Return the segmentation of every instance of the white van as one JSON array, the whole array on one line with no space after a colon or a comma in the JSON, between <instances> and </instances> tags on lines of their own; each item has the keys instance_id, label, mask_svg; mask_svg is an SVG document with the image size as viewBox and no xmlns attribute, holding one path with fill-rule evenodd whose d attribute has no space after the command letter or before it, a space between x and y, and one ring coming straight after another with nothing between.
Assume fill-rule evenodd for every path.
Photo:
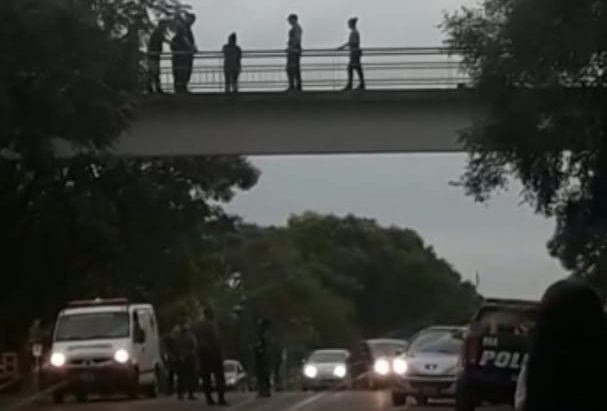
<instances>
[{"instance_id":1,"label":"white van","mask_svg":"<svg viewBox=\"0 0 607 411\"><path fill-rule=\"evenodd\" d=\"M141 390L150 397L157 396L161 362L160 344L155 313L151 304L134 304L125 299L97 299L88 301L75 301L68 304L58 315L55 325L50 356L42 371L42 383L46 389L56 388L53 392L53 400L57 403L63 402L65 394L74 394L79 401L85 401L89 393L108 395L118 393L125 394L132 398L136 398Z\"/></svg>"}]
</instances>

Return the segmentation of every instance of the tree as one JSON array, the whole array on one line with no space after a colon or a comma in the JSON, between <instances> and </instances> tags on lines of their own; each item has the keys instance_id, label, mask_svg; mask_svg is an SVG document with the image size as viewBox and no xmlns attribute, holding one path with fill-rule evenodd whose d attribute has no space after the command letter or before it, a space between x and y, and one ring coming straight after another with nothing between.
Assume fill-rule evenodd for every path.
<instances>
[{"instance_id":1,"label":"tree","mask_svg":"<svg viewBox=\"0 0 607 411\"><path fill-rule=\"evenodd\" d=\"M566 268L585 276L600 272L607 245L607 112L607 95L604 91L607 78L607 1L575 0L485 0L479 7L463 9L446 17L444 28L449 37L447 43L454 51L463 55L464 67L471 76L472 83L487 112L485 117L460 135L470 155L466 170L460 181L467 194L480 201L487 201L493 192L506 188L511 178L518 179L523 185L522 198L533 206L538 214L556 218L557 226L548 248L552 255L559 258Z\"/></svg>"}]
</instances>

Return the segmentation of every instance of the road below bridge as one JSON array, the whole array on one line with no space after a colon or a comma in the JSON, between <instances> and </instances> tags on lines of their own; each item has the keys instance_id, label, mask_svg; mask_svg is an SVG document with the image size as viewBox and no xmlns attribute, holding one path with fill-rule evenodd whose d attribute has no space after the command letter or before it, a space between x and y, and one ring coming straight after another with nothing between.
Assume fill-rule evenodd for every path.
<instances>
[{"instance_id":1,"label":"road below bridge","mask_svg":"<svg viewBox=\"0 0 607 411\"><path fill-rule=\"evenodd\" d=\"M353 391L311 393L301 392L284 392L276 394L271 399L258 399L253 394L243 393L234 393L228 397L229 407L208 407L201 398L191 401L178 401L174 398L163 398L152 400L126 401L121 399L109 400L98 400L92 399L86 403L65 402L65 404L57 405L44 401L15 408L10 406L2 407L4 411L110 411L208 411L213 410L236 411L382 411L386 410L403 411L453 411L453 405L449 402L437 402L423 407L415 405L413 401L405 407L392 407L389 392ZM479 409L479 411L511 411L510 407L488 407Z\"/></svg>"}]
</instances>

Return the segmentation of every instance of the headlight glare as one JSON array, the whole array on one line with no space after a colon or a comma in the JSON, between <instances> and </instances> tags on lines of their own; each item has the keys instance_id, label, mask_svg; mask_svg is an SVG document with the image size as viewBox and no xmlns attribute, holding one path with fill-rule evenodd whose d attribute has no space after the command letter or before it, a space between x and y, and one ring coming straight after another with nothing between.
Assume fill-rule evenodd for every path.
<instances>
[{"instance_id":1,"label":"headlight glare","mask_svg":"<svg viewBox=\"0 0 607 411\"><path fill-rule=\"evenodd\" d=\"M343 365L338 365L334 368L333 372L334 376L338 377L339 378L344 378L346 375L347 371L345 366Z\"/></svg>"},{"instance_id":2,"label":"headlight glare","mask_svg":"<svg viewBox=\"0 0 607 411\"><path fill-rule=\"evenodd\" d=\"M50 360L50 364L55 367L61 367L65 364L66 360L66 358L64 354L57 352L55 352L51 355Z\"/></svg>"},{"instance_id":3,"label":"headlight glare","mask_svg":"<svg viewBox=\"0 0 607 411\"><path fill-rule=\"evenodd\" d=\"M304 375L309 378L314 378L317 376L318 372L317 368L315 366L311 365L306 365L304 368Z\"/></svg>"},{"instance_id":4,"label":"headlight glare","mask_svg":"<svg viewBox=\"0 0 607 411\"><path fill-rule=\"evenodd\" d=\"M399 375L402 375L406 373L408 368L407 362L404 359L400 358L396 358L393 362L392 367L394 372Z\"/></svg>"},{"instance_id":5,"label":"headlight glare","mask_svg":"<svg viewBox=\"0 0 607 411\"><path fill-rule=\"evenodd\" d=\"M123 364L127 362L129 362L128 361L130 357L128 352L124 349L120 349L115 352L114 356L114 360L119 363Z\"/></svg>"},{"instance_id":6,"label":"headlight glare","mask_svg":"<svg viewBox=\"0 0 607 411\"><path fill-rule=\"evenodd\" d=\"M390 365L387 360L383 359L378 359L374 364L374 372L378 374L384 376L390 373Z\"/></svg>"}]
</instances>

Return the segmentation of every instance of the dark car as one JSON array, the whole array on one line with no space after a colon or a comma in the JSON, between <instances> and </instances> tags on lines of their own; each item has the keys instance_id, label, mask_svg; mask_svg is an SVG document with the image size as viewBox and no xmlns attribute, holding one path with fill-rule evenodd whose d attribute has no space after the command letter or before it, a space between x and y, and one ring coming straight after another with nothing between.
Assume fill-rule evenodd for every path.
<instances>
[{"instance_id":1,"label":"dark car","mask_svg":"<svg viewBox=\"0 0 607 411\"><path fill-rule=\"evenodd\" d=\"M473 411L484 403L496 405L513 403L517 380L521 367L527 362L530 339L529 332L534 323L539 302L534 301L503 299L487 299L473 317L465 336L460 360L461 368L456 384L456 402L455 411Z\"/></svg>"},{"instance_id":2,"label":"dark car","mask_svg":"<svg viewBox=\"0 0 607 411\"><path fill-rule=\"evenodd\" d=\"M349 372L352 388L370 389L385 388L391 386L393 374L392 365L392 360L404 352L407 347L407 341L399 339L368 339L360 342L351 352L348 363Z\"/></svg>"}]
</instances>

